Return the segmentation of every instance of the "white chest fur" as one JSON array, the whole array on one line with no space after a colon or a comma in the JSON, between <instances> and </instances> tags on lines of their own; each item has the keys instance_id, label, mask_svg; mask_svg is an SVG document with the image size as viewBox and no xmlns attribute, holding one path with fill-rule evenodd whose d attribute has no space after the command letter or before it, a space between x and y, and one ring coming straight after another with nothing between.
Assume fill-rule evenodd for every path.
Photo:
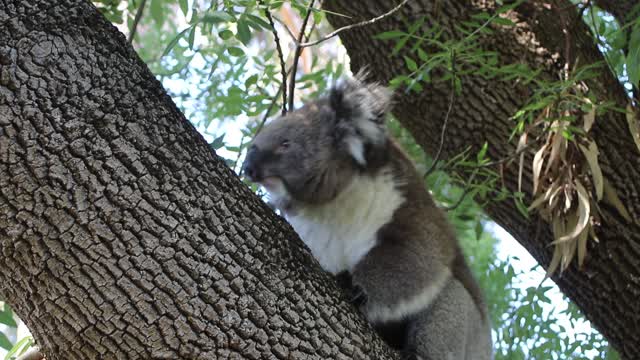
<instances>
[{"instance_id":1,"label":"white chest fur","mask_svg":"<svg viewBox=\"0 0 640 360\"><path fill-rule=\"evenodd\" d=\"M376 244L376 234L379 229L390 221L395 211L405 200L392 176L389 171L381 171L377 176L358 176L331 202L317 206L303 206L287 219L308 247L324 269L335 274L345 270L351 270Z\"/></svg>"}]
</instances>

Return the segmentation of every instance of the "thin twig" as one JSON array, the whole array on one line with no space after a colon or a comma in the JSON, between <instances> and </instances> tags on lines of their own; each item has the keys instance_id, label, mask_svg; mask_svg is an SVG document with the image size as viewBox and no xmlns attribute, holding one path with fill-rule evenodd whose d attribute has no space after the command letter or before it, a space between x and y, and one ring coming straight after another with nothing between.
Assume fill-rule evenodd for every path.
<instances>
[{"instance_id":1,"label":"thin twig","mask_svg":"<svg viewBox=\"0 0 640 360\"><path fill-rule=\"evenodd\" d=\"M476 169L491 167L493 166L502 164L506 162L514 159L524 152L528 150L534 146L538 144L540 139L536 139L529 143L520 149L509 155L503 158L493 161L482 164L471 166L466 167Z\"/></svg>"},{"instance_id":2,"label":"thin twig","mask_svg":"<svg viewBox=\"0 0 640 360\"><path fill-rule=\"evenodd\" d=\"M146 5L146 0L142 0L141 4L140 5L137 10L131 30L129 35L128 42L130 44L132 44L134 38L137 30L137 27L142 17L144 9Z\"/></svg>"},{"instance_id":3,"label":"thin twig","mask_svg":"<svg viewBox=\"0 0 640 360\"><path fill-rule=\"evenodd\" d=\"M406 4L410 0L403 0L402 2L392 9L386 13L374 18L357 23L342 27L336 30L317 40L310 42L306 42L298 44L302 48L311 46L316 45L332 38L344 31L359 27L366 26L374 23L397 12L400 8Z\"/></svg>"},{"instance_id":4,"label":"thin twig","mask_svg":"<svg viewBox=\"0 0 640 360\"><path fill-rule=\"evenodd\" d=\"M278 88L277 92L271 100L271 103L269 107L265 113L258 126L255 133L256 135L261 131L273 108L277 102L277 98L279 97L281 92L283 88L282 83Z\"/></svg>"},{"instance_id":5,"label":"thin twig","mask_svg":"<svg viewBox=\"0 0 640 360\"><path fill-rule=\"evenodd\" d=\"M264 13L267 18L272 29L273 34L280 63L282 78L282 97L283 101L282 106L282 115L285 115L287 112L287 95L286 86L287 80L286 67L283 53L278 35L273 18L272 17L268 7L261 0L260 4L264 5L265 7Z\"/></svg>"},{"instance_id":6,"label":"thin twig","mask_svg":"<svg viewBox=\"0 0 640 360\"><path fill-rule=\"evenodd\" d=\"M451 59L452 57L452 76L450 96L448 109L446 113L441 132L440 141L439 147L435 156L433 162L429 168L425 173L424 178L426 178L435 170L436 166L439 161L440 157L443 147L445 139L446 131L451 112L455 101L455 81L456 77L455 68L455 55L452 50Z\"/></svg>"},{"instance_id":7,"label":"thin twig","mask_svg":"<svg viewBox=\"0 0 640 360\"><path fill-rule=\"evenodd\" d=\"M295 35L292 31L283 20L276 16L272 15L273 19L279 23L286 31L296 46L299 44L298 40L297 40Z\"/></svg>"},{"instance_id":8,"label":"thin twig","mask_svg":"<svg viewBox=\"0 0 640 360\"><path fill-rule=\"evenodd\" d=\"M299 58L301 54L303 49L300 44L303 40L305 32L306 27L310 16L312 12L312 8L315 0L311 0L308 7L302 24L299 33L294 54L292 70L289 85L289 98L288 109L293 110L294 104L295 80Z\"/></svg>"},{"instance_id":9,"label":"thin twig","mask_svg":"<svg viewBox=\"0 0 640 360\"><path fill-rule=\"evenodd\" d=\"M238 147L238 154L234 162L232 169L235 172L239 161L242 154L243 153L242 148L244 144L244 141L246 137L243 133L243 135L241 138L240 144Z\"/></svg>"},{"instance_id":10,"label":"thin twig","mask_svg":"<svg viewBox=\"0 0 640 360\"><path fill-rule=\"evenodd\" d=\"M276 103L276 101L279 96L282 89L282 83L280 86L277 91L277 92L272 99L269 108L263 117L256 130L255 134L257 135L262 129L272 110ZM316 28L316 23L314 22L311 27L310 31L306 34L304 40L307 41ZM288 75L292 71L292 67L287 70L286 75ZM320 7L323 3L322 0L318 3ZM295 36L291 35L295 42Z\"/></svg>"},{"instance_id":11,"label":"thin twig","mask_svg":"<svg viewBox=\"0 0 640 360\"><path fill-rule=\"evenodd\" d=\"M564 73L565 79L563 80L568 80L570 76L571 62L571 42L570 25L568 20L566 19L564 11L558 8L557 10L562 26L562 30L564 34L564 58L565 56Z\"/></svg>"},{"instance_id":12,"label":"thin twig","mask_svg":"<svg viewBox=\"0 0 640 360\"><path fill-rule=\"evenodd\" d=\"M268 109L261 120L257 128L254 136L258 134L261 131L273 108L277 102L277 98L279 97L281 92L283 89L283 84L280 84L276 93L271 99L271 103ZM287 77L291 72L292 70L291 66L286 72Z\"/></svg>"},{"instance_id":13,"label":"thin twig","mask_svg":"<svg viewBox=\"0 0 640 360\"><path fill-rule=\"evenodd\" d=\"M477 173L477 169L474 171L469 179L468 184L465 188L464 192L463 193L455 203L448 207L447 207L442 208L446 211L450 211L454 210L458 207L459 207L469 193L473 190L472 183Z\"/></svg>"}]
</instances>

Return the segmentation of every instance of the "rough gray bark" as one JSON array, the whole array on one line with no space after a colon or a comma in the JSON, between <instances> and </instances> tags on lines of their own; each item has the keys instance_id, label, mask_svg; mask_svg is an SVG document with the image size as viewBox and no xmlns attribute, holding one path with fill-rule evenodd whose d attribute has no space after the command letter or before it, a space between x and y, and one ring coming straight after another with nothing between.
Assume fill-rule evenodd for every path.
<instances>
[{"instance_id":1,"label":"rough gray bark","mask_svg":"<svg viewBox=\"0 0 640 360\"><path fill-rule=\"evenodd\" d=\"M563 292L575 302L592 322L625 358L634 359L640 354L640 302L636 301L640 293L640 228L637 221L640 217L640 157L627 127L624 114L609 113L597 119L593 132L600 151L600 160L605 176L614 186L635 222L629 224L612 208L602 204L603 224L596 230L601 243L590 245L587 262L582 271L573 266L561 276L553 277ZM519 22L517 27L494 28L494 34L481 38L481 47L498 52L503 64L521 62L542 71L541 75L549 79L558 79L567 54L572 65L577 57L583 66L602 59L584 23L575 16L576 8L568 1L528 1L508 15ZM457 97L450 119L442 157L447 158L459 153L469 146L479 149L485 141L489 142L489 155L495 159L500 159L514 152L515 145L507 141L514 124L509 118L528 101L532 89L513 82L490 81L472 74L463 77L462 95ZM343 32L341 38L351 59L352 70L356 71L366 65L375 79L385 82L398 75L408 73L401 56L389 56L391 44L371 38L376 34L400 28L424 16L427 20L424 27L437 23L446 29L446 36L461 39L464 35L456 30L455 25L470 18L474 14L488 10L479 6L483 3L491 12L492 1L445 1L416 0L408 3L399 12L372 25ZM450 94L448 83L427 85L422 92L398 96L394 113L427 152L435 154L440 142L439 138ZM550 228L535 216L528 220L519 214L512 201L490 204L487 210L493 219L513 235L544 267L550 262L552 252L548 245L552 240ZM324 2L326 9L348 16L329 16L329 20L336 28L380 15L395 6L396 0L366 1L328 0ZM599 77L587 83L600 100L610 100L624 108L628 101L624 89L610 72L602 70ZM517 165L513 165L505 171L506 185L512 190L516 189ZM527 154L525 179L531 176L531 154ZM569 31L570 49L565 49L564 28ZM524 189L530 194L531 185L529 180Z\"/></svg>"},{"instance_id":2,"label":"rough gray bark","mask_svg":"<svg viewBox=\"0 0 640 360\"><path fill-rule=\"evenodd\" d=\"M7 0L0 2L0 252L0 298L7 300L29 327L49 360L113 358L217 359L391 359L393 355L350 306L340 299L340 293L303 248L290 228L251 193L223 163L178 110L145 65L125 42L124 37L85 0Z\"/></svg>"}]
</instances>

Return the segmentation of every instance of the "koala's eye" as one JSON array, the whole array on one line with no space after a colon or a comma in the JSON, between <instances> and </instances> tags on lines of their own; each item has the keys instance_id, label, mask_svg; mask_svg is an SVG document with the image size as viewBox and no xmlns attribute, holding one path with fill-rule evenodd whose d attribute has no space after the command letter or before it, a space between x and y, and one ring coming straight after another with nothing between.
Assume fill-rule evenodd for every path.
<instances>
[{"instance_id":1,"label":"koala's eye","mask_svg":"<svg viewBox=\"0 0 640 360\"><path fill-rule=\"evenodd\" d=\"M280 145L280 148L283 149L288 149L290 145L290 144L289 140L283 140Z\"/></svg>"}]
</instances>

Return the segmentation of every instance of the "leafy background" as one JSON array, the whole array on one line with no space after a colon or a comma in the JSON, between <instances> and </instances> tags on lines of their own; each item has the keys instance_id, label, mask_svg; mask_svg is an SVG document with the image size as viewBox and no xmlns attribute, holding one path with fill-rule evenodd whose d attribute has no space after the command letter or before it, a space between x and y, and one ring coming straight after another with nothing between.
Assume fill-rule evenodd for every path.
<instances>
[{"instance_id":1,"label":"leafy background","mask_svg":"<svg viewBox=\"0 0 640 360\"><path fill-rule=\"evenodd\" d=\"M282 61L289 72L296 55L295 41L309 5L309 1L205 0L94 0L94 5L129 38L137 52L165 87L179 107L227 164L237 172L248 144L264 122L280 113L283 105ZM436 166L394 118L389 121L390 130L414 159L419 170L428 173L424 181L439 204L444 207L461 240L466 255L485 292L490 309L496 359L617 359L618 355L589 323L571 301L562 295L550 280L543 281L546 272L514 240L483 213L482 206L491 201L516 201L525 217L529 211L521 193L511 193L501 188L498 174L487 165L495 161L486 157L488 144L478 153L465 152ZM498 26L514 26L510 19L500 16L510 8L502 7L491 13L478 13L471 22L460 25L469 36L459 41L443 40L436 25L427 33L418 33L420 20L404 29L378 34L379 39L389 42L389 53L380 56L398 56L399 50L411 46L413 56L404 56L406 71L389 84L405 96L420 90L425 82L449 81L458 92L466 85L459 78L466 72L480 72L499 81L533 81L541 89L554 89L563 84L544 82L538 79L536 71L517 64L500 66L496 54L476 48L476 37ZM589 4L576 1L576 7L590 27L608 61L603 66L614 72L630 92L640 79L640 17L620 28L609 14ZM317 97L348 71L349 58L336 36L317 45L304 48L300 55L295 82L295 104ZM6 304L0 302L0 347L6 351L5 359L13 358L33 344L30 335ZM550 105L543 96L536 98L514 118L514 142L540 110ZM332 31L324 19L326 15L315 3L306 30L309 41L318 40ZM458 175L464 167L476 169L470 179ZM283 51L278 51L273 35L276 30ZM423 49L423 44L430 44L430 52ZM271 15L274 27L265 12Z\"/></svg>"}]
</instances>

